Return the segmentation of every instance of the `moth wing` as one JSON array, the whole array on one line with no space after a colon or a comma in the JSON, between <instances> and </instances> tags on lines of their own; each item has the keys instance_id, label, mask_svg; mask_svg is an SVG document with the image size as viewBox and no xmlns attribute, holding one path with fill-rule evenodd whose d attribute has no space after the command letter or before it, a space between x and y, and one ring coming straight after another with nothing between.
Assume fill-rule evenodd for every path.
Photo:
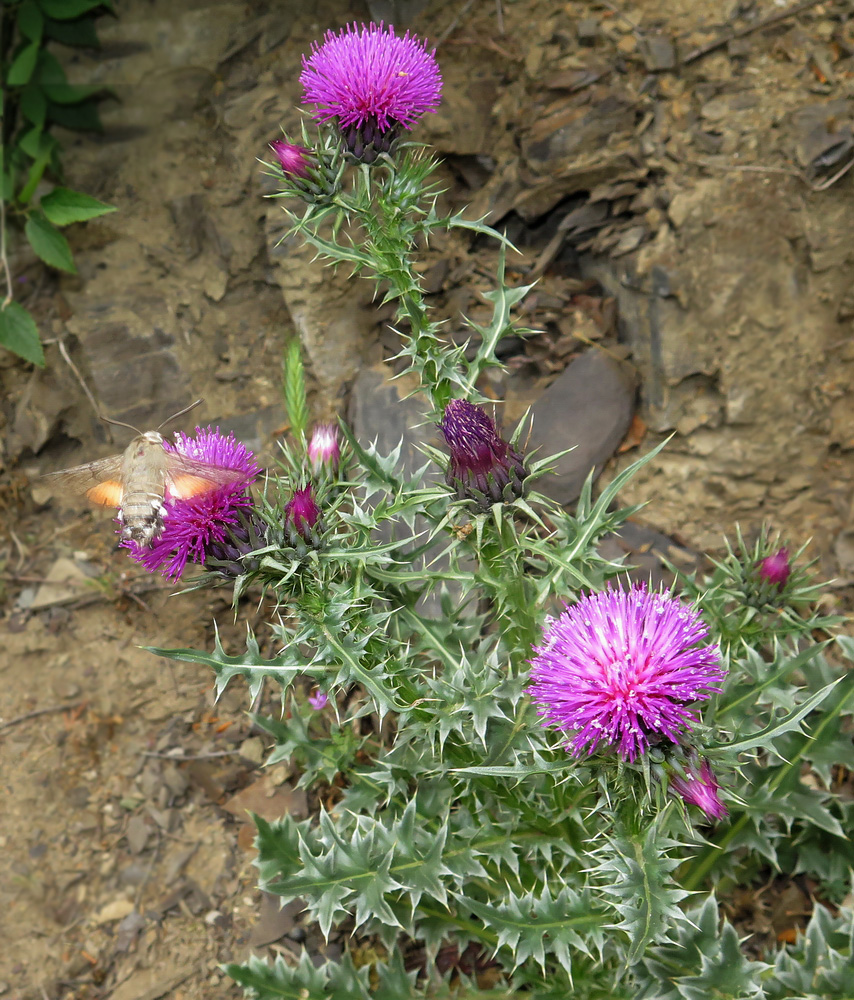
<instances>
[{"instance_id":1,"label":"moth wing","mask_svg":"<svg viewBox=\"0 0 854 1000\"><path fill-rule=\"evenodd\" d=\"M43 478L56 485L57 490L85 495L95 503L110 506L120 506L123 489L121 483L122 455L118 454L110 457L56 472L46 474Z\"/></svg>"},{"instance_id":2,"label":"moth wing","mask_svg":"<svg viewBox=\"0 0 854 1000\"><path fill-rule=\"evenodd\" d=\"M90 501L103 506L120 507L122 502L124 490L121 482L113 480L106 480L87 490L85 494Z\"/></svg>"},{"instance_id":3,"label":"moth wing","mask_svg":"<svg viewBox=\"0 0 854 1000\"><path fill-rule=\"evenodd\" d=\"M219 488L244 480L246 475L238 470L229 469L172 452L168 452L166 483L169 496L174 498L185 499L211 492Z\"/></svg>"}]
</instances>

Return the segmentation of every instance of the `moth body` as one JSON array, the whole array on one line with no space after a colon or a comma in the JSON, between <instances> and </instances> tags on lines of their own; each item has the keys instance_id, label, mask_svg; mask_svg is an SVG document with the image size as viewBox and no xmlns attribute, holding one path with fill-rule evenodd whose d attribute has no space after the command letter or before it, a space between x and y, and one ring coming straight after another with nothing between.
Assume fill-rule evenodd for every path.
<instances>
[{"instance_id":1,"label":"moth body","mask_svg":"<svg viewBox=\"0 0 854 1000\"><path fill-rule=\"evenodd\" d=\"M122 490L118 514L122 524L122 539L135 541L142 546L149 546L162 530L165 511L169 453L164 449L164 437L154 430L142 434L133 440L122 456L121 476Z\"/></svg>"}]
</instances>

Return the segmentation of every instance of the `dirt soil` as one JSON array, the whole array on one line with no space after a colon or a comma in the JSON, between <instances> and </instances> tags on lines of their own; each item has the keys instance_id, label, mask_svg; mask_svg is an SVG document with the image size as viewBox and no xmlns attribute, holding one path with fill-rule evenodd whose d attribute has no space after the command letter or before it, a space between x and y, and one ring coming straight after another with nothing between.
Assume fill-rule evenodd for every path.
<instances>
[{"instance_id":1,"label":"dirt soil","mask_svg":"<svg viewBox=\"0 0 854 1000\"><path fill-rule=\"evenodd\" d=\"M265 198L258 158L282 123L294 127L301 54L329 27L409 11L413 29L435 41L446 84L443 108L418 134L446 157L447 207L470 204L507 228L523 249L510 277L541 282L525 323L545 331L509 356L510 375L492 390L528 401L590 342L636 363L642 382L637 419L609 474L672 430L673 444L635 483L625 501L649 500L645 521L689 548L719 550L723 533L770 523L797 543L810 538L823 575L840 578L830 601L847 610L854 555L848 530L854 469L851 219L854 215L854 173L834 176L853 157L854 4L828 1L754 30L786 9L770 0L683 0L640 0L632 5L534 0L372 3L126 0L117 19L101 19L102 53L60 52L73 80L109 84L117 96L103 105L104 135L63 134L68 185L117 205L117 213L68 231L80 275L56 280L20 252L21 301L37 315L48 350L44 373L1 356L0 579L0 762L4 800L0 821L0 997L4 999L221 1000L240 995L219 964L260 954L326 949L290 908L282 913L256 890L249 809L271 818L309 808L286 766L262 770L265 743L251 729L244 692L234 689L215 705L206 670L156 657L142 646L211 648L214 618L227 648L262 611L248 605L235 623L226 598L213 591L176 597L115 549L110 517L46 493L38 474L116 451L81 387L84 380L105 412L149 427L196 396L207 400L195 420L232 428L266 459L284 422L279 374L282 347L294 333L295 296L313 294L298 257L275 247L281 212ZM339 410L352 371L395 352L361 288L336 298L344 312L363 303L365 350L307 341L318 417ZM436 304L449 316L477 313L495 263L491 252L445 244L433 249ZM332 302L331 279L323 278L316 293Z\"/></svg>"}]
</instances>

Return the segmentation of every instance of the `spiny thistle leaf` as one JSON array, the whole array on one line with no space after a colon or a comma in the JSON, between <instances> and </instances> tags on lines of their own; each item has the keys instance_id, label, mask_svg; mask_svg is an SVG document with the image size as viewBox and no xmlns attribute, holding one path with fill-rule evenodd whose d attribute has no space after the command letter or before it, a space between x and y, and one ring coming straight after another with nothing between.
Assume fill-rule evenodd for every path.
<instances>
[{"instance_id":1,"label":"spiny thistle leaf","mask_svg":"<svg viewBox=\"0 0 854 1000\"><path fill-rule=\"evenodd\" d=\"M542 886L518 896L508 887L499 902L483 903L471 898L457 896L459 907L472 910L483 922L485 927L497 934L497 948L506 947L510 949L514 968L532 958L543 970L547 960L556 960L567 972L571 971L573 951L580 951L589 955L591 946L601 953L604 943L603 929L611 918L603 909L598 911L588 893L577 893L568 887L561 888L553 895L549 885Z\"/></svg>"},{"instance_id":2,"label":"spiny thistle leaf","mask_svg":"<svg viewBox=\"0 0 854 1000\"><path fill-rule=\"evenodd\" d=\"M340 963L326 962L316 967L307 951L302 951L296 966L288 965L281 956L277 957L272 965L253 954L245 965L230 964L225 967L227 974L246 990L246 996L254 1000L369 1000L373 996L369 983L370 968L356 969L348 952Z\"/></svg>"},{"instance_id":3,"label":"spiny thistle leaf","mask_svg":"<svg viewBox=\"0 0 854 1000\"><path fill-rule=\"evenodd\" d=\"M644 832L631 837L618 837L610 839L605 847L597 848L595 852L596 866L592 870L602 896L610 901L620 919L616 926L629 935L630 943L626 961L632 965L650 944L664 936L670 923L680 916L678 902L689 894L674 885L671 874L681 861L667 853L680 845L661 833L661 821L655 821Z\"/></svg>"}]
</instances>

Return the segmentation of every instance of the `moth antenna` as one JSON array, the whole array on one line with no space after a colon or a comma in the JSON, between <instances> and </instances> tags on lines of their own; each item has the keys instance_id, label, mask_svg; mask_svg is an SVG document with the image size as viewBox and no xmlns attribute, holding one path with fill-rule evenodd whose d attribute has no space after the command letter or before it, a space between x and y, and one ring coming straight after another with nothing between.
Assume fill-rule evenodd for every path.
<instances>
[{"instance_id":1,"label":"moth antenna","mask_svg":"<svg viewBox=\"0 0 854 1000\"><path fill-rule=\"evenodd\" d=\"M187 413L202 403L205 399L199 398L194 402L172 415L161 423L157 428L158 431L177 418Z\"/></svg>"},{"instance_id":2,"label":"moth antenna","mask_svg":"<svg viewBox=\"0 0 854 1000\"><path fill-rule=\"evenodd\" d=\"M142 433L139 429L130 424L100 415L100 419L106 423L118 426L122 426L132 430L138 435Z\"/></svg>"}]
</instances>

